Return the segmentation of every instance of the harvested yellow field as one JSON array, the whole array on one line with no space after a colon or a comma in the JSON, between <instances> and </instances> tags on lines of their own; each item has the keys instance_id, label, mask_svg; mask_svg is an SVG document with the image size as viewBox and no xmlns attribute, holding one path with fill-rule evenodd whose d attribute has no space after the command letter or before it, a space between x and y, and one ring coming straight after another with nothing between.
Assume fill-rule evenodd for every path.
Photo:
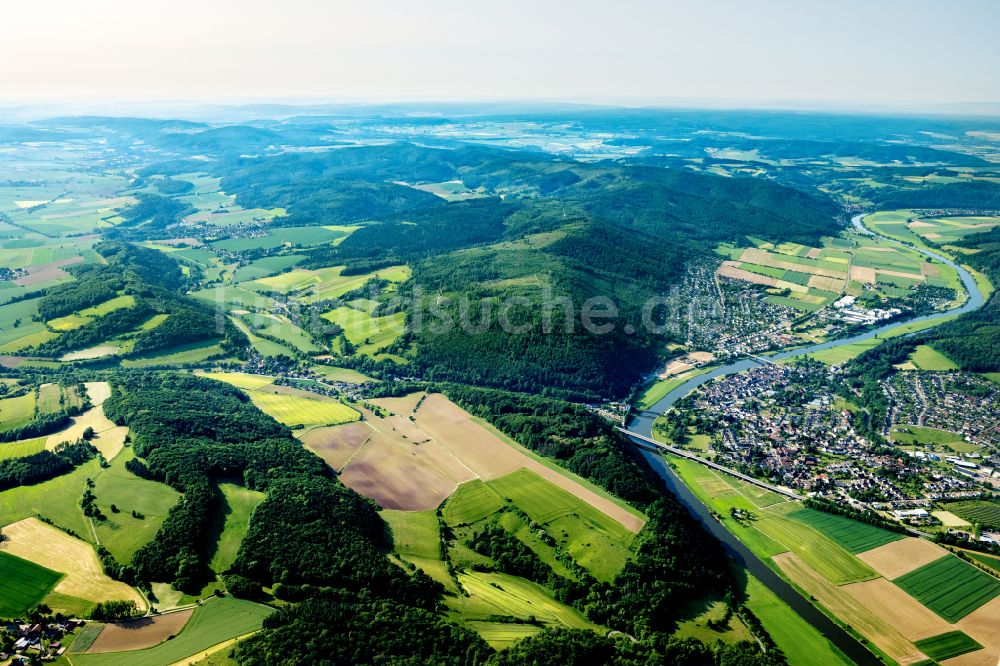
<instances>
[{"instance_id":1,"label":"harvested yellow field","mask_svg":"<svg viewBox=\"0 0 1000 666\"><path fill-rule=\"evenodd\" d=\"M885 578L845 585L841 588L853 597L861 604L887 622L909 640L914 641L945 633L953 629L952 625L924 606L914 598Z\"/></svg>"},{"instance_id":2,"label":"harvested yellow field","mask_svg":"<svg viewBox=\"0 0 1000 666\"><path fill-rule=\"evenodd\" d=\"M933 542L919 538L909 537L899 540L893 541L882 546L857 554L857 557L881 575L888 579L893 580L922 566L947 555L947 551Z\"/></svg>"},{"instance_id":3,"label":"harvested yellow field","mask_svg":"<svg viewBox=\"0 0 1000 666\"><path fill-rule=\"evenodd\" d=\"M238 388L250 390L258 389L273 383L275 378L271 376L250 374L241 372L203 372L205 373L197 373L202 376L229 384Z\"/></svg>"},{"instance_id":4,"label":"harvested yellow field","mask_svg":"<svg viewBox=\"0 0 1000 666\"><path fill-rule=\"evenodd\" d=\"M987 649L979 652L987 652L991 654L994 665L1000 664L1000 597L996 597L990 601L959 620L955 626L966 633Z\"/></svg>"},{"instance_id":5,"label":"harvested yellow field","mask_svg":"<svg viewBox=\"0 0 1000 666\"><path fill-rule=\"evenodd\" d=\"M575 479L554 470L515 448L473 419L470 415L441 394L431 394L426 397L415 414L415 422L418 427L450 450L453 454L485 480L493 479L522 467L526 468L585 502L621 524L632 532L638 532L645 522L643 518L632 513L610 499L588 488Z\"/></svg>"},{"instance_id":6,"label":"harvested yellow field","mask_svg":"<svg viewBox=\"0 0 1000 666\"><path fill-rule=\"evenodd\" d=\"M807 565L803 560L793 553L787 552L772 557L773 560L790 580L814 598L825 608L876 645L891 658L902 665L917 663L927 658L899 631L891 624L843 589L831 584Z\"/></svg>"},{"instance_id":7,"label":"harvested yellow field","mask_svg":"<svg viewBox=\"0 0 1000 666\"><path fill-rule=\"evenodd\" d=\"M116 652L145 649L156 645L180 633L193 613L193 609L180 611L119 623L110 623L105 626L94 642L85 652L91 653Z\"/></svg>"},{"instance_id":8,"label":"harvested yellow field","mask_svg":"<svg viewBox=\"0 0 1000 666\"><path fill-rule=\"evenodd\" d=\"M876 272L874 268L869 267L855 266L852 265L850 271L850 276L851 280L864 283L875 284L877 280Z\"/></svg>"},{"instance_id":9,"label":"harvested yellow field","mask_svg":"<svg viewBox=\"0 0 1000 666\"><path fill-rule=\"evenodd\" d=\"M9 553L58 572L64 573L65 577L54 587L54 592L94 602L105 600L134 600L141 610L147 606L137 590L121 582L113 580L105 574L94 549L88 544L34 518L28 518L4 527L5 540L0 543L0 549Z\"/></svg>"},{"instance_id":10,"label":"harvested yellow field","mask_svg":"<svg viewBox=\"0 0 1000 666\"><path fill-rule=\"evenodd\" d=\"M84 384L92 406L101 406L107 398L111 396L111 385L107 382L88 382Z\"/></svg>"},{"instance_id":11,"label":"harvested yellow field","mask_svg":"<svg viewBox=\"0 0 1000 666\"><path fill-rule=\"evenodd\" d=\"M72 424L64 430L49 436L46 442L46 448L53 451L59 443L74 443L82 438L84 432L88 427L93 429L95 435L90 441L107 460L113 459L122 449L129 429L124 426L118 426L107 418L101 404L88 410L72 419Z\"/></svg>"},{"instance_id":12,"label":"harvested yellow field","mask_svg":"<svg viewBox=\"0 0 1000 666\"><path fill-rule=\"evenodd\" d=\"M717 271L717 275L725 277L767 286L776 286L778 282L776 278L755 273L730 265L723 265Z\"/></svg>"},{"instance_id":13,"label":"harvested yellow field","mask_svg":"<svg viewBox=\"0 0 1000 666\"><path fill-rule=\"evenodd\" d=\"M836 278L819 275L812 275L808 281L808 286L814 288L837 293L841 292L845 288L846 280L842 278Z\"/></svg>"},{"instance_id":14,"label":"harvested yellow field","mask_svg":"<svg viewBox=\"0 0 1000 666\"><path fill-rule=\"evenodd\" d=\"M979 650L946 660L941 661L942 666L997 666L998 660L995 654L987 650Z\"/></svg>"},{"instance_id":15,"label":"harvested yellow field","mask_svg":"<svg viewBox=\"0 0 1000 666\"><path fill-rule=\"evenodd\" d=\"M372 400L371 402L395 414L401 415L405 417L411 415L416 409L421 400L425 395L424 393L416 392L400 397L396 397L380 398Z\"/></svg>"},{"instance_id":16,"label":"harvested yellow field","mask_svg":"<svg viewBox=\"0 0 1000 666\"><path fill-rule=\"evenodd\" d=\"M940 269L938 265L933 264L926 262L921 262L921 273L926 277L936 277L940 275Z\"/></svg>"},{"instance_id":17,"label":"harvested yellow field","mask_svg":"<svg viewBox=\"0 0 1000 666\"><path fill-rule=\"evenodd\" d=\"M924 280L924 275L891 270L877 269L877 274L881 275L885 275L898 277L920 281Z\"/></svg>"},{"instance_id":18,"label":"harvested yellow field","mask_svg":"<svg viewBox=\"0 0 1000 666\"><path fill-rule=\"evenodd\" d=\"M810 248L808 252L807 252L805 256L810 259L818 259L822 251L820 248Z\"/></svg>"},{"instance_id":19,"label":"harvested yellow field","mask_svg":"<svg viewBox=\"0 0 1000 666\"><path fill-rule=\"evenodd\" d=\"M942 525L946 527L970 527L971 524L953 513L948 511L940 510L931 512L931 515L941 521ZM916 369L915 367L911 369Z\"/></svg>"}]
</instances>

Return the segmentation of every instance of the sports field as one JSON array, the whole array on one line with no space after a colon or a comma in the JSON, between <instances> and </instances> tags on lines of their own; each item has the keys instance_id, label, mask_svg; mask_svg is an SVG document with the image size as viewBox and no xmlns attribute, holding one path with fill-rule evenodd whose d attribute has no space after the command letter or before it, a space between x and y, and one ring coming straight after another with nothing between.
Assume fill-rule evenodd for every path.
<instances>
[{"instance_id":1,"label":"sports field","mask_svg":"<svg viewBox=\"0 0 1000 666\"><path fill-rule=\"evenodd\" d=\"M0 617L18 617L42 601L61 579L62 574L0 550Z\"/></svg>"},{"instance_id":2,"label":"sports field","mask_svg":"<svg viewBox=\"0 0 1000 666\"><path fill-rule=\"evenodd\" d=\"M955 622L1000 595L1000 581L976 569L953 555L948 555L897 578L894 582L940 616L950 622Z\"/></svg>"},{"instance_id":3,"label":"sports field","mask_svg":"<svg viewBox=\"0 0 1000 666\"><path fill-rule=\"evenodd\" d=\"M177 636L154 647L143 650L97 654L72 654L71 661L74 666L162 666L169 666L230 639L248 634L260 629L263 619L273 612L272 608L251 602L230 597L210 598L197 608L183 629Z\"/></svg>"}]
</instances>

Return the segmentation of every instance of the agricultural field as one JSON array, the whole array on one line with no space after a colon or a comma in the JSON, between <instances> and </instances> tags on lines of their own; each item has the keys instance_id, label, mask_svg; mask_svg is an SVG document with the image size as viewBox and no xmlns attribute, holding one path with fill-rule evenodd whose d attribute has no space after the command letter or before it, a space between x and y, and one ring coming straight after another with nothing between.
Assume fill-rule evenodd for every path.
<instances>
[{"instance_id":1,"label":"agricultural field","mask_svg":"<svg viewBox=\"0 0 1000 666\"><path fill-rule=\"evenodd\" d=\"M290 427L335 425L356 421L360 416L357 411L331 398L326 398L318 395L314 398L280 393L267 393L260 391L250 391L251 399L257 407L280 422Z\"/></svg>"},{"instance_id":2,"label":"agricultural field","mask_svg":"<svg viewBox=\"0 0 1000 666\"><path fill-rule=\"evenodd\" d=\"M119 309L135 307L135 296L127 295L121 295L92 307L84 309L78 312L48 321L47 325L54 330L59 332L73 330L91 322L100 317Z\"/></svg>"},{"instance_id":3,"label":"agricultural field","mask_svg":"<svg viewBox=\"0 0 1000 666\"><path fill-rule=\"evenodd\" d=\"M33 420L36 398L34 391L29 391L25 394L17 397L0 399L0 431L11 430L25 425Z\"/></svg>"},{"instance_id":4,"label":"agricultural field","mask_svg":"<svg viewBox=\"0 0 1000 666\"><path fill-rule=\"evenodd\" d=\"M981 500L966 500L968 501L950 502L943 505L950 512L971 523L986 526L1000 527L1000 502Z\"/></svg>"},{"instance_id":5,"label":"agricultural field","mask_svg":"<svg viewBox=\"0 0 1000 666\"><path fill-rule=\"evenodd\" d=\"M181 632L171 639L149 649L120 652L111 652L103 654L75 653L70 657L74 666L133 666L138 663L147 666L169 666L225 642L258 631L265 617L272 613L274 609L251 602L230 597L208 599L197 607Z\"/></svg>"},{"instance_id":6,"label":"agricultural field","mask_svg":"<svg viewBox=\"0 0 1000 666\"><path fill-rule=\"evenodd\" d=\"M39 452L45 449L46 437L42 437L31 439L0 443L0 461L7 459L25 457Z\"/></svg>"},{"instance_id":7,"label":"agricultural field","mask_svg":"<svg viewBox=\"0 0 1000 666\"><path fill-rule=\"evenodd\" d=\"M984 233L1000 224L1000 217L992 216L947 216L945 217L917 217L906 223L906 228L912 233L937 245L941 245L961 240L973 234Z\"/></svg>"},{"instance_id":8,"label":"agricultural field","mask_svg":"<svg viewBox=\"0 0 1000 666\"><path fill-rule=\"evenodd\" d=\"M957 274L948 267L927 262L923 256L911 250L881 240L853 235L848 239L824 238L822 247L808 247L793 243L774 244L758 241L756 247L746 248L728 247L728 257L716 273L720 276L762 285L772 289L786 291L788 295L773 295L769 300L811 313L830 304L842 294L860 295L867 289L888 298L902 296L909 287L920 283L957 289L961 286Z\"/></svg>"},{"instance_id":9,"label":"agricultural field","mask_svg":"<svg viewBox=\"0 0 1000 666\"><path fill-rule=\"evenodd\" d=\"M951 631L946 633L916 641L916 645L925 655L938 662L981 649L983 646L961 631Z\"/></svg>"},{"instance_id":10,"label":"agricultural field","mask_svg":"<svg viewBox=\"0 0 1000 666\"><path fill-rule=\"evenodd\" d=\"M924 565L937 560L946 555L948 551L929 540L911 537L906 537L857 554L858 558L874 569L882 576L891 580L899 577Z\"/></svg>"},{"instance_id":11,"label":"agricultural field","mask_svg":"<svg viewBox=\"0 0 1000 666\"><path fill-rule=\"evenodd\" d=\"M361 416L357 411L332 398L285 386L271 386L274 377L241 373L212 373L201 373L205 377L228 383L245 391L257 407L280 422L291 427L340 425L358 420Z\"/></svg>"},{"instance_id":12,"label":"agricultural field","mask_svg":"<svg viewBox=\"0 0 1000 666\"><path fill-rule=\"evenodd\" d=\"M331 243L336 240L345 236L343 232L320 226L310 226L306 227L278 227L271 229L265 234L257 237L247 238L233 238L212 243L212 247L233 252L241 252L249 250L272 249L287 245L305 247Z\"/></svg>"},{"instance_id":13,"label":"agricultural field","mask_svg":"<svg viewBox=\"0 0 1000 666\"><path fill-rule=\"evenodd\" d=\"M971 565L952 555L947 555L894 580L897 585L946 620L950 622L955 622L1000 595L1000 581L978 570Z\"/></svg>"},{"instance_id":14,"label":"agricultural field","mask_svg":"<svg viewBox=\"0 0 1000 666\"><path fill-rule=\"evenodd\" d=\"M170 639L181 632L193 613L192 609L117 623L110 623L103 626L95 625L100 631L89 644L84 643L78 646L79 636L72 647L73 652L99 653L128 651L149 648Z\"/></svg>"},{"instance_id":15,"label":"agricultural field","mask_svg":"<svg viewBox=\"0 0 1000 666\"><path fill-rule=\"evenodd\" d=\"M121 582L112 580L104 572L96 553L90 544L70 536L64 532L35 518L28 518L2 528L7 539L0 543L0 551L27 560L47 569L63 574L52 591L58 596L48 599L46 603L55 610L61 609L70 612L81 612L80 604L91 606L102 600L113 599L133 600L143 610L147 605L138 591ZM71 606L64 605L71 598Z\"/></svg>"},{"instance_id":16,"label":"agricultural field","mask_svg":"<svg viewBox=\"0 0 1000 666\"><path fill-rule=\"evenodd\" d=\"M169 511L180 499L179 493L165 484L135 476L125 468L125 463L135 457L131 448L125 448L110 460L110 466L95 477L93 492L97 498L95 503L108 518L103 521L94 521L94 529L101 544L109 550L118 561L128 562L139 548L153 539ZM142 519L132 516L133 510L141 515ZM112 511L110 505L115 505L119 512Z\"/></svg>"},{"instance_id":17,"label":"agricultural field","mask_svg":"<svg viewBox=\"0 0 1000 666\"><path fill-rule=\"evenodd\" d=\"M792 516L802 510L793 508L785 516L773 511L765 512L760 519L754 522L755 527L776 542L781 544L790 551L803 563L832 584L837 585L874 579L878 575L834 539L804 521L796 520Z\"/></svg>"},{"instance_id":18,"label":"agricultural field","mask_svg":"<svg viewBox=\"0 0 1000 666\"><path fill-rule=\"evenodd\" d=\"M246 534L254 509L265 498L265 494L234 483L219 483L223 500L219 516L222 520L221 529L210 564L211 569L218 573L225 573L235 560L241 543Z\"/></svg>"},{"instance_id":19,"label":"agricultural field","mask_svg":"<svg viewBox=\"0 0 1000 666\"><path fill-rule=\"evenodd\" d=\"M454 582L450 576L446 565L441 559L441 544L440 525L435 510L421 512L384 510L380 514L392 531L394 549L402 559L415 565L451 591L454 587Z\"/></svg>"},{"instance_id":20,"label":"agricultural field","mask_svg":"<svg viewBox=\"0 0 1000 666\"><path fill-rule=\"evenodd\" d=\"M408 266L396 266L358 275L342 275L343 265L320 269L295 269L290 272L243 283L246 288L265 292L274 291L285 294L293 294L304 302L308 303L338 298L362 286L371 279L376 278L395 283L403 282L410 277L411 272Z\"/></svg>"},{"instance_id":21,"label":"agricultural field","mask_svg":"<svg viewBox=\"0 0 1000 666\"><path fill-rule=\"evenodd\" d=\"M802 522L816 529L854 554L870 550L904 538L902 534L887 531L844 517L811 509L801 509L786 514L789 518Z\"/></svg>"},{"instance_id":22,"label":"agricultural field","mask_svg":"<svg viewBox=\"0 0 1000 666\"><path fill-rule=\"evenodd\" d=\"M265 257L253 261L246 265L239 267L233 275L233 283L256 280L281 273L290 269L297 263L306 258L305 254L288 254Z\"/></svg>"},{"instance_id":23,"label":"agricultural field","mask_svg":"<svg viewBox=\"0 0 1000 666\"><path fill-rule=\"evenodd\" d=\"M0 547L0 617L18 617L42 601L62 578L63 574L46 568L6 552Z\"/></svg>"},{"instance_id":24,"label":"agricultural field","mask_svg":"<svg viewBox=\"0 0 1000 666\"><path fill-rule=\"evenodd\" d=\"M374 317L366 311L345 306L341 306L323 314L323 318L341 327L345 337L356 349L358 354L373 355L393 342L403 333L405 326L405 313L401 312L379 317Z\"/></svg>"}]
</instances>

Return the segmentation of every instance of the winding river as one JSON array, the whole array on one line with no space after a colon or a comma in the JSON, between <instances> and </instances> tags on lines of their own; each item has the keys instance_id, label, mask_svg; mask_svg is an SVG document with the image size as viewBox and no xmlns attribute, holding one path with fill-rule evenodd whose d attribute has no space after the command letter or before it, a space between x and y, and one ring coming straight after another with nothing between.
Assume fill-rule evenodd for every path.
<instances>
[{"instance_id":1,"label":"winding river","mask_svg":"<svg viewBox=\"0 0 1000 666\"><path fill-rule=\"evenodd\" d=\"M751 551L711 515L710 511L674 473L660 455L645 449L649 445L639 440L635 440L647 461L682 502L726 548L730 555L856 663L875 666L882 663L862 644L814 606ZM951 260L931 250L907 245L906 247L951 267L956 270L969 297L958 307L945 311L885 325L854 336L825 342L777 353L767 358L775 360L793 358L877 337L913 323L940 320L977 309L984 304L985 298L973 276L968 271ZM698 386L715 378L741 372L761 364L753 359L742 359L713 369L708 372L692 378L675 388L649 409L634 416L628 425L628 430L651 439L653 423L658 416ZM872 236L876 235L862 224L863 215L855 215L851 221L857 233ZM882 239L898 245L904 244L880 234Z\"/></svg>"}]
</instances>

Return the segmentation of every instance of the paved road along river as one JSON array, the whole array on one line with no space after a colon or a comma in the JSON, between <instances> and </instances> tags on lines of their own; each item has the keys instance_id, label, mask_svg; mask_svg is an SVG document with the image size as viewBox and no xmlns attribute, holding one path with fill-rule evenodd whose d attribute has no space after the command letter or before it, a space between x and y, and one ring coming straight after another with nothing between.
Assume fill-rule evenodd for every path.
<instances>
[{"instance_id":1,"label":"paved road along river","mask_svg":"<svg viewBox=\"0 0 1000 666\"><path fill-rule=\"evenodd\" d=\"M635 439L647 461L686 507L726 546L728 552L802 617L823 634L836 646L858 664L875 666L882 663L863 645L816 608L752 552L712 516L710 510L679 480L660 455L647 449L648 444ZM772 360L792 358L884 335L902 326L921 321L943 320L953 315L969 312L982 306L986 299L970 272L947 258L927 249L911 246L906 246L951 267L957 271L969 296L962 305L947 311L892 323L854 336L781 352L768 357ZM628 424L628 429L645 437L652 437L652 427L656 417L698 386L714 378L742 372L761 363L748 358L717 367L706 373L692 378L674 389L647 411L637 414ZM863 214L851 218L856 232L866 235L876 235L862 224ZM880 235L884 240L901 245L898 241Z\"/></svg>"}]
</instances>

